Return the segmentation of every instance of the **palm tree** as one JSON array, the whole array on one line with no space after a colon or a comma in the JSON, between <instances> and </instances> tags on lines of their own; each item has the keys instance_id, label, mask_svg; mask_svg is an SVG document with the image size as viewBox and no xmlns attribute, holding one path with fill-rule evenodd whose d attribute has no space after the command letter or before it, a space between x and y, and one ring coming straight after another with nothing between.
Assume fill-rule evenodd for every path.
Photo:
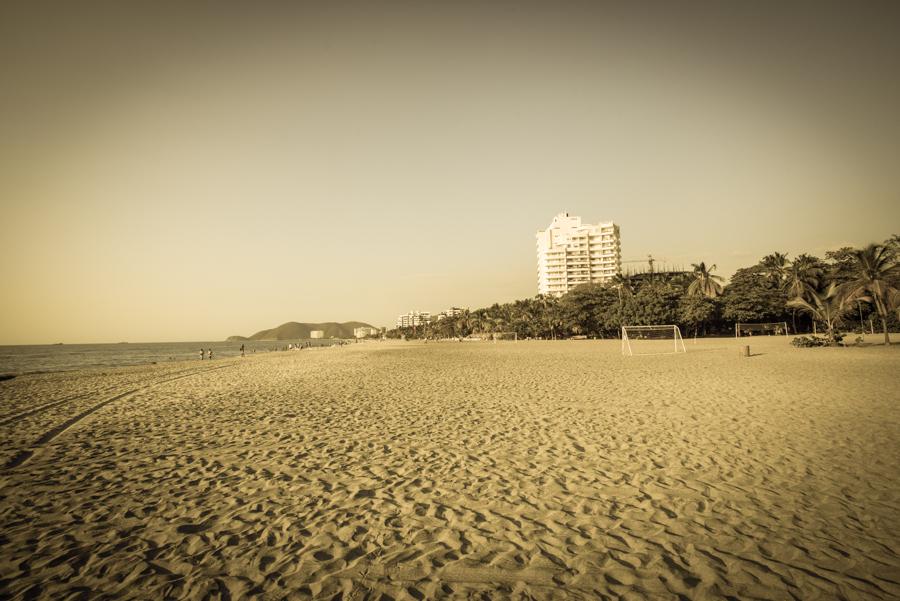
<instances>
[{"instance_id":1,"label":"palm tree","mask_svg":"<svg viewBox=\"0 0 900 601\"><path fill-rule=\"evenodd\" d=\"M764 272L773 282L777 284L779 288L784 285L788 269L789 262L785 253L776 252L766 256L760 262Z\"/></svg>"},{"instance_id":2,"label":"palm tree","mask_svg":"<svg viewBox=\"0 0 900 601\"><path fill-rule=\"evenodd\" d=\"M554 313L558 303L557 298L549 295L539 295L535 298L537 306L538 306L543 317L546 322L550 335L551 339L556 339L555 318Z\"/></svg>"},{"instance_id":3,"label":"palm tree","mask_svg":"<svg viewBox=\"0 0 900 601\"><path fill-rule=\"evenodd\" d=\"M624 300L629 299L633 296L634 292L630 278L621 274L615 274L610 280L609 285L617 290L620 304Z\"/></svg>"},{"instance_id":4,"label":"palm tree","mask_svg":"<svg viewBox=\"0 0 900 601\"><path fill-rule=\"evenodd\" d=\"M809 291L817 289L824 271L819 265L815 258L805 254L801 254L791 262L786 273L788 294L792 297L804 297Z\"/></svg>"},{"instance_id":5,"label":"palm tree","mask_svg":"<svg viewBox=\"0 0 900 601\"><path fill-rule=\"evenodd\" d=\"M885 245L889 247L895 255L900 254L900 235L894 234L892 237L885 241Z\"/></svg>"},{"instance_id":6,"label":"palm tree","mask_svg":"<svg viewBox=\"0 0 900 601\"><path fill-rule=\"evenodd\" d=\"M786 277L787 291L789 298L808 298L809 293L816 290L819 286L824 272L815 258L805 254L801 254L790 263ZM796 307L792 311L792 319L795 333L797 332L796 317Z\"/></svg>"},{"instance_id":7,"label":"palm tree","mask_svg":"<svg viewBox=\"0 0 900 601\"><path fill-rule=\"evenodd\" d=\"M898 321L900 321L900 290L893 290L888 296L888 308L896 314Z\"/></svg>"},{"instance_id":8,"label":"palm tree","mask_svg":"<svg viewBox=\"0 0 900 601\"><path fill-rule=\"evenodd\" d=\"M512 328L521 338L530 337L534 335L535 327L535 318L530 299L526 300L516 300L510 310L510 320Z\"/></svg>"},{"instance_id":9,"label":"palm tree","mask_svg":"<svg viewBox=\"0 0 900 601\"><path fill-rule=\"evenodd\" d=\"M850 295L843 292L838 285L832 282L825 291L811 290L808 295L808 300L804 298L795 298L788 301L787 305L801 310L810 314L814 320L818 320L825 324L828 340L835 344L835 328L841 323L843 316L853 310L853 302L858 299L863 300L869 299Z\"/></svg>"},{"instance_id":10,"label":"palm tree","mask_svg":"<svg viewBox=\"0 0 900 601\"><path fill-rule=\"evenodd\" d=\"M502 317L496 316L487 316L485 322L485 326L486 333L494 333L502 331L506 328L504 328L505 323Z\"/></svg>"},{"instance_id":11,"label":"palm tree","mask_svg":"<svg viewBox=\"0 0 900 601\"><path fill-rule=\"evenodd\" d=\"M608 284L617 291L618 301L616 311L617 326L620 330L625 323L626 310L632 303L635 291L631 279L627 276L620 274L615 274Z\"/></svg>"},{"instance_id":12,"label":"palm tree","mask_svg":"<svg viewBox=\"0 0 900 601\"><path fill-rule=\"evenodd\" d=\"M618 299L619 304L630 301L633 297L635 292L634 286L629 276L627 276L620 274L616 274L610 280L609 285L617 291Z\"/></svg>"},{"instance_id":13,"label":"palm tree","mask_svg":"<svg viewBox=\"0 0 900 601\"><path fill-rule=\"evenodd\" d=\"M481 314L478 312L471 312L466 309L461 318L462 332L466 337L480 330L481 324Z\"/></svg>"},{"instance_id":14,"label":"palm tree","mask_svg":"<svg viewBox=\"0 0 900 601\"><path fill-rule=\"evenodd\" d=\"M900 273L900 266L897 262L896 256L888 245L876 244L870 244L866 248L854 251L853 256L855 263L854 268L853 279L845 284L845 291L848 296L857 297L867 295L868 302L872 303L881 320L885 344L890 346L890 339L887 327L887 318L889 311L889 300L894 292L898 289L896 283Z\"/></svg>"},{"instance_id":15,"label":"palm tree","mask_svg":"<svg viewBox=\"0 0 900 601\"><path fill-rule=\"evenodd\" d=\"M693 280L688 287L687 291L688 295L693 296L702 295L711 298L715 298L721 294L723 290L722 285L718 282L723 279L716 275L712 275L712 271L716 270L716 265L706 266L704 261L697 264L692 264L693 270Z\"/></svg>"}]
</instances>

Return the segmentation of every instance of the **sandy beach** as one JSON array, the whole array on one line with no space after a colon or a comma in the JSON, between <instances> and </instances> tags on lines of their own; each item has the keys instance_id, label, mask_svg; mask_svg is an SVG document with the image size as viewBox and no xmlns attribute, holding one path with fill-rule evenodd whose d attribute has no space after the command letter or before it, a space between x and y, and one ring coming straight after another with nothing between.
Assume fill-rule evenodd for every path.
<instances>
[{"instance_id":1,"label":"sandy beach","mask_svg":"<svg viewBox=\"0 0 900 601\"><path fill-rule=\"evenodd\" d=\"M740 357L736 339L687 340L687 354L622 358L617 341L466 343L369 343L340 348L254 355L248 358L25 376L0 384L0 598L370 599L900 599L900 348L793 349L783 337L749 339L754 357Z\"/></svg>"}]
</instances>

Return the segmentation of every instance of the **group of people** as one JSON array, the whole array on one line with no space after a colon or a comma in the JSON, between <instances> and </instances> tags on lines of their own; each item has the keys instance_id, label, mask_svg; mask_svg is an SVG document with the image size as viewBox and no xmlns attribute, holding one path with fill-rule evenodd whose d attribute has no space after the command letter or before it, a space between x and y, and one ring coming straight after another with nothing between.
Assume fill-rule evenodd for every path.
<instances>
[{"instance_id":1,"label":"group of people","mask_svg":"<svg viewBox=\"0 0 900 601\"><path fill-rule=\"evenodd\" d=\"M288 346L279 348L271 348L270 351L300 350L312 347L311 341L306 341L308 342L290 343ZM201 348L199 352L201 360L213 360L213 352L212 348L206 349ZM244 343L239 348L241 357L244 357L246 352ZM347 343L342 340L338 340L333 343L334 346L342 346ZM251 352L256 352L255 348Z\"/></svg>"},{"instance_id":2,"label":"group of people","mask_svg":"<svg viewBox=\"0 0 900 601\"><path fill-rule=\"evenodd\" d=\"M201 360L213 360L213 352L212 348L206 349L201 348L199 352ZM243 358L245 355L245 345L241 343L240 349L240 353Z\"/></svg>"}]
</instances>

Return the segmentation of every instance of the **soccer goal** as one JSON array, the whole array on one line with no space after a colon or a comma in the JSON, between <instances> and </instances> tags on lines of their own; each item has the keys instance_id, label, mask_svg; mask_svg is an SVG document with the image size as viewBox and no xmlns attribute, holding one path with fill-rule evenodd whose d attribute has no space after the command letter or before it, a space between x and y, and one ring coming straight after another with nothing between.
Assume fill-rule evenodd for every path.
<instances>
[{"instance_id":1,"label":"soccer goal","mask_svg":"<svg viewBox=\"0 0 900 601\"><path fill-rule=\"evenodd\" d=\"M652 355L682 353L686 351L679 327L675 325L653 325L649 326L622 326L622 354L627 356L638 355Z\"/></svg>"},{"instance_id":2,"label":"soccer goal","mask_svg":"<svg viewBox=\"0 0 900 601\"><path fill-rule=\"evenodd\" d=\"M788 335L789 333L787 322L773 322L769 323L735 323L735 337L765 335L771 336L774 335Z\"/></svg>"}]
</instances>

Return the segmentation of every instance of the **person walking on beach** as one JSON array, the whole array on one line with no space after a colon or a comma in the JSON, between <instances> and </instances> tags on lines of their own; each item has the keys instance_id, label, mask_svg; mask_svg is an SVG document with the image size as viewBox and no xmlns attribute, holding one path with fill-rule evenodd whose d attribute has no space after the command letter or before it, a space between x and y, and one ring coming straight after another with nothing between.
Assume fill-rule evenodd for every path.
<instances>
[{"instance_id":1,"label":"person walking on beach","mask_svg":"<svg viewBox=\"0 0 900 601\"><path fill-rule=\"evenodd\" d=\"M210 347L208 350L208 359L211 360L212 360L213 356L213 351Z\"/></svg>"},{"instance_id":2,"label":"person walking on beach","mask_svg":"<svg viewBox=\"0 0 900 601\"><path fill-rule=\"evenodd\" d=\"M243 357L245 356L245 346L243 343L240 348L242 358Z\"/></svg>"},{"instance_id":3,"label":"person walking on beach","mask_svg":"<svg viewBox=\"0 0 900 601\"><path fill-rule=\"evenodd\" d=\"M202 347L200 350L200 359L203 360L204 360L204 350Z\"/></svg>"}]
</instances>

